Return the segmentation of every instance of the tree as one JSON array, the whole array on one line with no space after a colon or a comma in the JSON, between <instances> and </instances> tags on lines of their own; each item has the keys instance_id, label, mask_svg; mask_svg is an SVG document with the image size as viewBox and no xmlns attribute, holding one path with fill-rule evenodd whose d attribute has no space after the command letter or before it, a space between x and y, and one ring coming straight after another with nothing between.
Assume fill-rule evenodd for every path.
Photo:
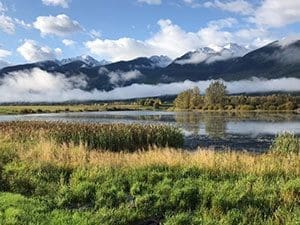
<instances>
[{"instance_id":1,"label":"tree","mask_svg":"<svg viewBox=\"0 0 300 225\"><path fill-rule=\"evenodd\" d=\"M222 106L224 103L224 101L227 94L226 86L220 81L214 81L216 82L212 82L206 90L205 96L205 100L206 104L213 105L221 104Z\"/></svg>"},{"instance_id":2,"label":"tree","mask_svg":"<svg viewBox=\"0 0 300 225\"><path fill-rule=\"evenodd\" d=\"M202 99L200 93L200 89L198 87L194 87L191 91L190 106L191 109L196 109L200 107L202 103Z\"/></svg>"},{"instance_id":3,"label":"tree","mask_svg":"<svg viewBox=\"0 0 300 225\"><path fill-rule=\"evenodd\" d=\"M177 97L174 102L176 108L181 109L189 109L190 107L190 102L192 91L190 90L186 90L188 91L181 92Z\"/></svg>"}]
</instances>

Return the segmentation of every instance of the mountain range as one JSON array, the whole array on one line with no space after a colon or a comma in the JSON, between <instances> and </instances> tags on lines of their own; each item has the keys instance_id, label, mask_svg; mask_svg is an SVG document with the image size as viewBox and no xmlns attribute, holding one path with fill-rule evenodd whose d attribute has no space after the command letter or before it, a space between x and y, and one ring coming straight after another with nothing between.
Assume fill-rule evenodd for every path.
<instances>
[{"instance_id":1,"label":"mountain range","mask_svg":"<svg viewBox=\"0 0 300 225\"><path fill-rule=\"evenodd\" d=\"M116 87L125 86L135 83L153 84L164 83L179 82L187 80L196 81L215 79L222 79L226 81L232 81L249 79L253 77L268 79L273 79L285 77L291 77L300 78L300 40L287 43L280 41L276 41L258 49L252 50L242 47L234 43L230 43L222 47L216 46L211 46L198 49L187 53L173 60L166 56L140 57L132 60L115 62L104 61L98 61L91 56L85 55L67 59L46 61L5 67L0 70L0 77L9 76L14 72L39 68L47 72L64 74L67 77L73 77L85 75L87 84L85 88L87 90L97 89L100 90L111 90Z\"/></svg>"}]
</instances>

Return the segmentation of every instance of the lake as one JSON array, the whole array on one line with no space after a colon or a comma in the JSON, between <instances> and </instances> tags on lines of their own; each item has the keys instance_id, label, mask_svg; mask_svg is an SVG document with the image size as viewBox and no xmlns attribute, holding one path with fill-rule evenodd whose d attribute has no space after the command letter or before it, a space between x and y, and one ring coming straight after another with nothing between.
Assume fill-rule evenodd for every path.
<instances>
[{"instance_id":1,"label":"lake","mask_svg":"<svg viewBox=\"0 0 300 225\"><path fill-rule=\"evenodd\" d=\"M223 112L218 113L204 112L174 112L152 111L114 111L112 112L93 112L71 113L43 114L17 115L0 115L0 121L27 120L61 121L70 122L103 123L131 123L154 124L166 124L176 126L182 129L185 135L185 148L192 149L199 147L212 148L218 150L228 149L253 151L257 152L267 150L271 144L276 134L286 131L293 132L300 137L300 114L284 113L248 113L232 112L228 113Z\"/></svg>"}]
</instances>

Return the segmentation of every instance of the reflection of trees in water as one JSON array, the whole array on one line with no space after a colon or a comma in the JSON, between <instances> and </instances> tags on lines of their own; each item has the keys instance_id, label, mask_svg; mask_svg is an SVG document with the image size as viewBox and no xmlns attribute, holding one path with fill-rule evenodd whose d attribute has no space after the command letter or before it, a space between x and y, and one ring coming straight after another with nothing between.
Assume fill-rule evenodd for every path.
<instances>
[{"instance_id":1,"label":"reflection of trees in water","mask_svg":"<svg viewBox=\"0 0 300 225\"><path fill-rule=\"evenodd\" d=\"M208 135L215 138L219 138L224 136L226 131L226 117L222 115L217 115L210 113L198 113L190 112L188 113L176 113L175 115L175 119L177 123L179 123L182 128L195 134L199 134L199 128L201 123L205 125L205 130Z\"/></svg>"},{"instance_id":2,"label":"reflection of trees in water","mask_svg":"<svg viewBox=\"0 0 300 225\"><path fill-rule=\"evenodd\" d=\"M203 118L205 126L205 130L208 135L214 138L221 138L225 136L226 130L226 126L227 122L226 121L226 117L222 116L215 116L209 115L205 114L207 115L203 115Z\"/></svg>"},{"instance_id":3,"label":"reflection of trees in water","mask_svg":"<svg viewBox=\"0 0 300 225\"><path fill-rule=\"evenodd\" d=\"M205 132L211 137L216 138L221 138L225 136L228 122L239 122L244 121L267 122L290 121L300 121L300 115L289 113L274 113L252 112L182 112L175 114L175 119L177 123L179 123L182 128L195 134L199 134L200 125L204 124L205 128Z\"/></svg>"},{"instance_id":4,"label":"reflection of trees in water","mask_svg":"<svg viewBox=\"0 0 300 225\"><path fill-rule=\"evenodd\" d=\"M198 113L190 112L188 113L176 113L175 115L175 119L178 124L180 124L181 127L186 130L195 133L193 134L198 134L199 130L200 123L202 122L202 115Z\"/></svg>"}]
</instances>

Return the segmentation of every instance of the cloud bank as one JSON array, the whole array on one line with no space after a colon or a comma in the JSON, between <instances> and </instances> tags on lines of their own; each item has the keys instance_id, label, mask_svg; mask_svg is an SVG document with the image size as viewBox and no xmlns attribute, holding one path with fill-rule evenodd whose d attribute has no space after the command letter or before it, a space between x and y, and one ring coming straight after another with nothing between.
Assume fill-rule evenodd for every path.
<instances>
[{"instance_id":1,"label":"cloud bank","mask_svg":"<svg viewBox=\"0 0 300 225\"><path fill-rule=\"evenodd\" d=\"M31 70L15 72L11 73L0 79L0 93L1 97L0 102L60 102L74 100L80 101L87 100L105 100L126 99L142 97L158 96L165 95L174 95L193 87L198 86L203 94L212 80L195 82L189 81L180 82L165 84L150 85L148 84L134 84L124 87L118 87L110 91L104 91L94 90L90 92L82 90L83 88L87 86L86 76L85 75L68 78L63 75L64 74L56 73L52 74L36 68ZM256 78L252 78L254 79L229 82L224 82L230 93L237 93L246 92L250 93L257 92L284 91L300 91L300 79L294 78L285 78L270 80L263 80Z\"/></svg>"}]
</instances>

